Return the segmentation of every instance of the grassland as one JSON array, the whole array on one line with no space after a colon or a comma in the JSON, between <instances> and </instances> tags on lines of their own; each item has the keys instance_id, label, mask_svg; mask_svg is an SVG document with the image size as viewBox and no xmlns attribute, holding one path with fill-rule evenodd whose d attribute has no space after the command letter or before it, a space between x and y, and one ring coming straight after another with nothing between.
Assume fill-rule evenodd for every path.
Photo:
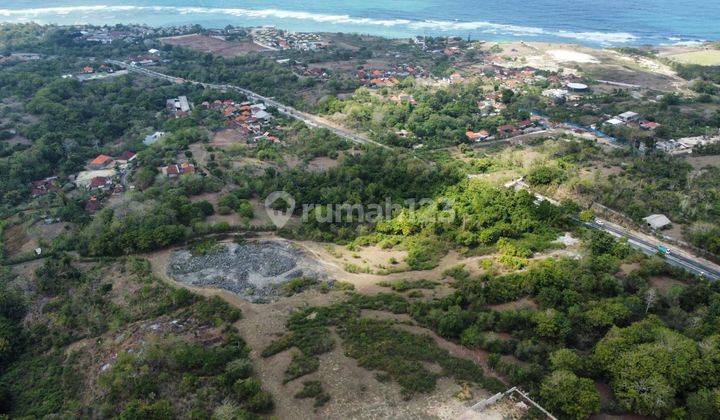
<instances>
[{"instance_id":1,"label":"grassland","mask_svg":"<svg viewBox=\"0 0 720 420\"><path fill-rule=\"evenodd\" d=\"M700 51L694 51L675 54L667 56L670 60L683 64L687 64L707 66L716 66L720 65L720 50L702 50Z\"/></svg>"}]
</instances>

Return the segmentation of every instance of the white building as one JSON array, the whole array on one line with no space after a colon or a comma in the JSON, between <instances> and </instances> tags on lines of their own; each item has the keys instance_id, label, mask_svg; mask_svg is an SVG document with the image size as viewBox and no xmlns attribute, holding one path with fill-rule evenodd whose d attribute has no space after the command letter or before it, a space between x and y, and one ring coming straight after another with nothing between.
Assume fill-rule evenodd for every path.
<instances>
[{"instance_id":1,"label":"white building","mask_svg":"<svg viewBox=\"0 0 720 420\"><path fill-rule=\"evenodd\" d=\"M642 219L654 230L662 229L671 225L673 223L663 214L653 214L649 216Z\"/></svg>"},{"instance_id":2,"label":"white building","mask_svg":"<svg viewBox=\"0 0 720 420\"><path fill-rule=\"evenodd\" d=\"M153 144L165 136L165 132L158 131L145 137L144 141L143 139L143 144L147 146L149 146Z\"/></svg>"},{"instance_id":3,"label":"white building","mask_svg":"<svg viewBox=\"0 0 720 420\"><path fill-rule=\"evenodd\" d=\"M639 119L639 114L635 112L629 111L627 111L617 116L619 119L625 122L635 121Z\"/></svg>"}]
</instances>

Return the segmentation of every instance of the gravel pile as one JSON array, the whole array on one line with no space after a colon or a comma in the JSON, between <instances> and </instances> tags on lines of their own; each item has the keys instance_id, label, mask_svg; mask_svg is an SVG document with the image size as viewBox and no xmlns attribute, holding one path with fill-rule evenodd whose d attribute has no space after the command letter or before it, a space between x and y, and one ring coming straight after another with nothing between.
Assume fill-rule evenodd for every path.
<instances>
[{"instance_id":1,"label":"gravel pile","mask_svg":"<svg viewBox=\"0 0 720 420\"><path fill-rule=\"evenodd\" d=\"M306 255L303 251L295 248L284 242L267 241L240 244L226 244L220 250L203 255L194 256L187 250L173 252L168 270L168 274L181 283L199 287L214 287L228 290L252 301L264 301L278 296L278 285L299 277L310 277L326 281L327 275L321 268L320 263Z\"/></svg>"}]
</instances>

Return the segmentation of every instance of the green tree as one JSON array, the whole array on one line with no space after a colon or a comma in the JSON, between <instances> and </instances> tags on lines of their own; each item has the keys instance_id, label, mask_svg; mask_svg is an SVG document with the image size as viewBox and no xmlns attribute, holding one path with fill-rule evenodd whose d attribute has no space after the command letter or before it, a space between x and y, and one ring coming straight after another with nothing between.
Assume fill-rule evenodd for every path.
<instances>
[{"instance_id":1,"label":"green tree","mask_svg":"<svg viewBox=\"0 0 720 420\"><path fill-rule=\"evenodd\" d=\"M552 412L559 413L569 418L580 419L586 419L593 413L599 411L601 407L599 394L592 380L580 377L569 371L563 370L556 370L542 381L539 394L548 409Z\"/></svg>"}]
</instances>

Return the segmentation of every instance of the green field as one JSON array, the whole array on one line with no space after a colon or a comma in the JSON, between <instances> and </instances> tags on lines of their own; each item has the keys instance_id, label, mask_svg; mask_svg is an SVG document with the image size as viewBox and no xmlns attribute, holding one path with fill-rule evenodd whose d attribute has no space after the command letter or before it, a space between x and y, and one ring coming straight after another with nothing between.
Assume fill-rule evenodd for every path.
<instances>
[{"instance_id":1,"label":"green field","mask_svg":"<svg viewBox=\"0 0 720 420\"><path fill-rule=\"evenodd\" d=\"M704 50L702 51L696 51L671 55L668 56L669 59L683 64L693 64L707 66L715 66L720 65L720 50Z\"/></svg>"}]
</instances>

